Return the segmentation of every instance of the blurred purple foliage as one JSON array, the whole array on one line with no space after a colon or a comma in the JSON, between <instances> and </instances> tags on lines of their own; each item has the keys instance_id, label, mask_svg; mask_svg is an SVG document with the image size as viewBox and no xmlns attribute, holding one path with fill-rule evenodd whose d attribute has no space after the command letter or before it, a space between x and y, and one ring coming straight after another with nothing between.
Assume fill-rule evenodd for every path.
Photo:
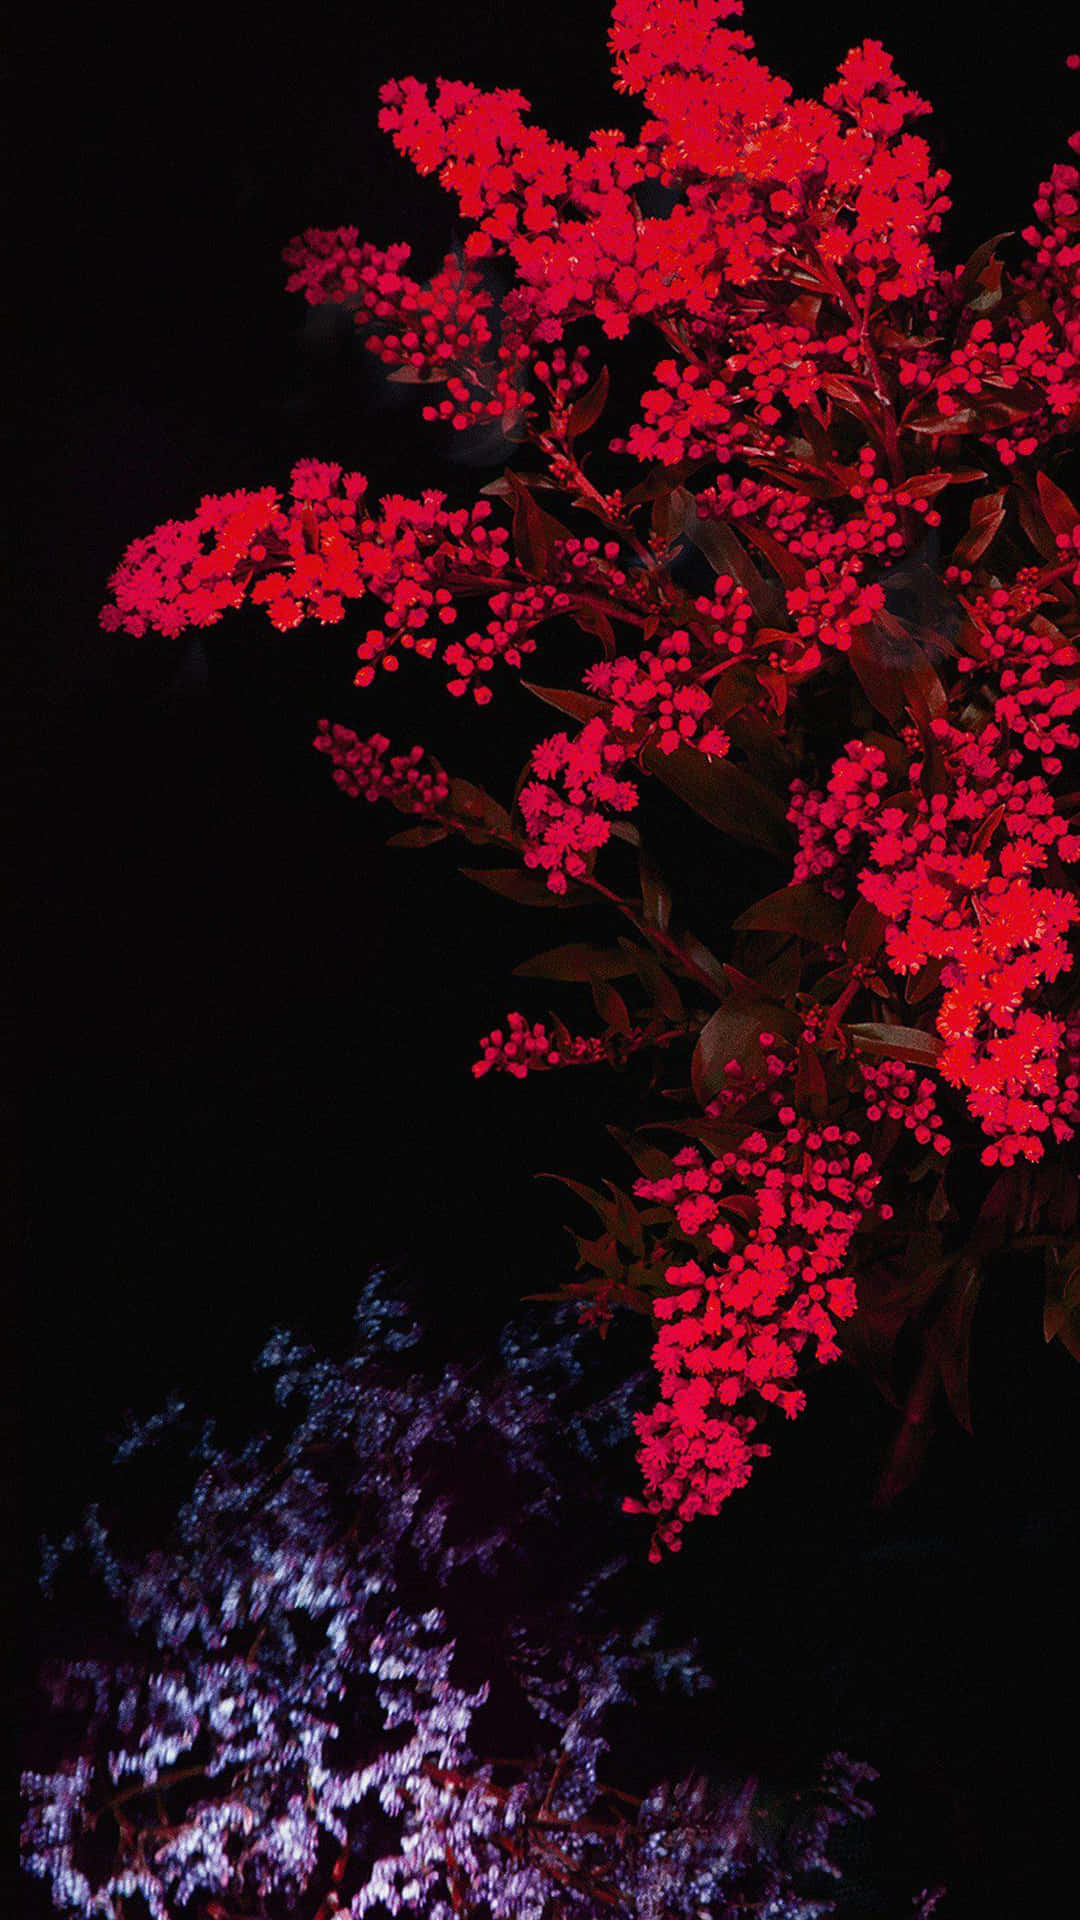
<instances>
[{"instance_id":1,"label":"blurred purple foliage","mask_svg":"<svg viewBox=\"0 0 1080 1920\"><path fill-rule=\"evenodd\" d=\"M24 1868L48 1883L58 1913L115 1920L361 1919L367 1913L522 1920L568 1915L684 1920L735 1915L801 1920L835 1912L840 1873L829 1852L834 1833L866 1819L868 1767L834 1754L814 1787L788 1798L781 1816L751 1782L733 1790L696 1773L633 1793L603 1773L613 1710L633 1711L642 1691L707 1687L691 1649L663 1647L652 1619L629 1631L613 1625L607 1598L619 1560L582 1563L603 1532L587 1524L602 1452L626 1441L635 1380L601 1403L582 1406L581 1332L560 1319L554 1339L507 1332L498 1369L416 1363L421 1332L376 1270L361 1295L350 1357L328 1360L276 1332L259 1360L272 1379L277 1428L230 1451L209 1423L192 1437L179 1400L121 1441L115 1459L158 1471L163 1449L181 1441L197 1473L162 1545L126 1558L97 1509L46 1560L45 1587L91 1568L117 1615L106 1657L59 1660L47 1672L59 1758L25 1775Z\"/></svg>"}]
</instances>

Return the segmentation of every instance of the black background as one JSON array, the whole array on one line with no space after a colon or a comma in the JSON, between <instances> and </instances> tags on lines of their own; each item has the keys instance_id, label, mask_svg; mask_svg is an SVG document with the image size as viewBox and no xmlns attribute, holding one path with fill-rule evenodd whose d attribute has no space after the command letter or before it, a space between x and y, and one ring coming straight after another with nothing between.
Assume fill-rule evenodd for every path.
<instances>
[{"instance_id":1,"label":"black background","mask_svg":"<svg viewBox=\"0 0 1080 1920\"><path fill-rule=\"evenodd\" d=\"M373 1261L406 1255L432 1289L451 1339L482 1341L522 1294L567 1275L571 1200L532 1172L623 1173L601 1126L628 1118L605 1074L471 1080L477 1038L515 1004L540 1016L547 1001L506 976L516 960L567 935L567 921L509 908L458 877L451 854L384 851L386 819L339 796L309 741L319 715L429 743L450 767L508 788L538 720L508 677L485 715L464 711L421 666L363 697L350 687L355 627L280 634L249 612L189 645L104 635L96 623L109 575L129 541L215 492L286 482L293 461L310 455L367 471L375 492L438 486L460 501L500 467L471 471L351 344L283 290L282 245L304 227L354 223L376 245L408 239L423 276L460 232L454 201L399 158L375 124L381 80L410 73L521 88L552 133L580 145L594 126L635 127L635 104L610 90L606 7L554 0L534 9L466 0L429 16L412 0L373 10L313 4L22 17L11 201L21 342L7 378L16 430L4 724L14 806L10 1021L17 1099L10 1154L24 1280L13 1322L24 1384L25 1540L63 1525L104 1481L107 1434L174 1388L243 1422L250 1362L274 1322L341 1341L357 1282ZM1020 1267L987 1290L976 1325L974 1438L943 1430L922 1484L885 1515L868 1505L893 1415L841 1366L815 1380L810 1410L747 1492L641 1588L710 1635L720 1669L715 1764L771 1767L842 1744L881 1767L882 1832L916 1881L948 1875L957 1891L945 1913L1034 1914L1062 1853L1075 1775L1070 1705L1075 1375L1064 1352L1042 1346L1038 1283ZM947 244L958 259L990 233L1019 228L1071 125L1062 41L1027 31L1023 8L997 13L939 4L844 4L821 11L762 5L747 22L763 55L803 92L820 91L851 44L879 36L935 110L930 137L955 178ZM751 898L785 877L738 872Z\"/></svg>"}]
</instances>

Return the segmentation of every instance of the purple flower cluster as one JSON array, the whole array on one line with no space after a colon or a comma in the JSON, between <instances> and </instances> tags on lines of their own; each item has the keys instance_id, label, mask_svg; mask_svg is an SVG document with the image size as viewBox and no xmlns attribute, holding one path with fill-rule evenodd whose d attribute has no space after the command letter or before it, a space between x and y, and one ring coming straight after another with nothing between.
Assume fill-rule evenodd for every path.
<instances>
[{"instance_id":1,"label":"purple flower cluster","mask_svg":"<svg viewBox=\"0 0 1080 1920\"><path fill-rule=\"evenodd\" d=\"M708 1684L689 1650L661 1647L653 1620L628 1633L612 1627L603 1601L618 1563L591 1567L540 1608L528 1572L565 1526L566 1449L575 1455L581 1485L600 1448L628 1429L627 1390L567 1421L550 1388L581 1380L574 1330L543 1346L518 1332L504 1338L499 1372L403 1360L420 1333L376 1272L361 1297L351 1356L330 1361L277 1333L260 1358L273 1379L279 1428L230 1452L208 1425L194 1440L195 1480L162 1547L126 1560L95 1510L47 1561L53 1583L73 1556L94 1569L120 1613L122 1658L68 1660L46 1677L64 1729L77 1729L54 1768L25 1774L24 1867L49 1883L56 1911L85 1920L250 1920L250 1915L349 1920L407 1912L429 1919L542 1920L564 1915L670 1920L738 1913L795 1920L831 1913L829 1834L870 1813L859 1789L872 1771L836 1755L781 1829L760 1812L754 1788L724 1793L697 1776L634 1795L602 1777L609 1716L648 1686ZM122 1441L116 1459L143 1458L182 1429L178 1402ZM461 1482L481 1462L482 1493Z\"/></svg>"}]
</instances>

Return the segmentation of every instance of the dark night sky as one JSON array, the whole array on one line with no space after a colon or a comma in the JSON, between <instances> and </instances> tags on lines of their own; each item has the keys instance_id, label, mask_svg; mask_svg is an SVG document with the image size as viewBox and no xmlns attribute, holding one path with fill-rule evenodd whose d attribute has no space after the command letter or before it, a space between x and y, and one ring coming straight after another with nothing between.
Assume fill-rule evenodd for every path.
<instances>
[{"instance_id":1,"label":"dark night sky","mask_svg":"<svg viewBox=\"0 0 1080 1920\"><path fill-rule=\"evenodd\" d=\"M407 405L387 405L362 355L339 348L284 289L280 247L301 228L354 222L376 244L411 240L417 272L433 270L454 235L455 203L398 157L375 125L380 80L411 73L522 88L552 132L580 144L594 125L634 126L634 104L610 91L604 5L552 0L535 9L465 0L428 18L414 0L370 11L312 0L300 7L88 10L75 27L32 12L22 21L14 224L25 244L14 404L18 438L4 725L16 807L12 1050L22 1089L12 1155L25 1278L17 1339L24 1363L26 1532L59 1526L102 1481L105 1435L176 1386L214 1407L244 1402L241 1381L272 1322L343 1337L355 1283L377 1257L413 1256L465 1337L568 1268L560 1190L530 1179L542 1167L592 1178L618 1092L604 1076L472 1082L476 1038L525 997L508 968L564 935L559 923L507 908L457 876L452 855L384 852L385 820L340 798L308 743L319 714L431 743L451 767L510 783L536 719L511 687L477 720L420 671L365 701L351 690L350 634L312 628L282 637L254 613L208 634L205 649L106 637L96 625L107 577L130 538L193 510L203 492L279 483L303 455L360 466L380 491L439 486L465 500L475 480ZM811 1749L845 1742L893 1775L893 1818L924 1802L934 1846L986 1914L1027 1912L1042 1840L1066 1808L1065 1565L1076 1429L1071 1362L1041 1344L1038 1289L1029 1281L986 1298L976 1345L976 1438L942 1433L925 1484L884 1517L867 1506L890 1418L863 1383L836 1367L756 1485L671 1574L673 1606L697 1595L724 1625L733 1743L753 1755L755 1718L788 1715ZM951 4L943 47L940 5L842 3L817 11L762 4L749 12L761 52L802 91L819 91L850 44L876 35L937 110L930 134L954 178L956 257L992 232L1018 227L1069 129L1063 40L1025 33L1026 11ZM1052 1704L1049 1733L1036 1739L1043 1694Z\"/></svg>"}]
</instances>

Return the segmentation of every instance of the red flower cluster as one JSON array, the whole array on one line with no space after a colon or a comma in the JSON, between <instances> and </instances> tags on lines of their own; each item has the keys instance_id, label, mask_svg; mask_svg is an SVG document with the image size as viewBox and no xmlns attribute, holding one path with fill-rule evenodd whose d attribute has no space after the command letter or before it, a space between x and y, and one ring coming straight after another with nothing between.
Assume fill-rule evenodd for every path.
<instances>
[{"instance_id":1,"label":"red flower cluster","mask_svg":"<svg viewBox=\"0 0 1080 1920\"><path fill-rule=\"evenodd\" d=\"M628 452L643 463L653 460L672 466L685 458L706 455L726 461L732 458L749 429L743 422L734 419L731 390L721 372L710 379L693 363L681 368L674 359L665 359L655 366L652 373L658 384L642 394L645 423L634 425L626 438L612 438L611 452Z\"/></svg>"},{"instance_id":2,"label":"red flower cluster","mask_svg":"<svg viewBox=\"0 0 1080 1920\"><path fill-rule=\"evenodd\" d=\"M677 629L663 638L656 653L644 648L637 656L620 656L608 662L596 663L585 671L585 685L612 702L611 727L614 733L638 746L655 731L659 749L667 755L683 744L693 744L700 752L722 756L729 750L730 739L717 725L706 725L713 710L710 695L693 677L695 668L688 631ZM749 621L749 607L734 615L727 645L734 654L741 650L741 635Z\"/></svg>"},{"instance_id":3,"label":"red flower cluster","mask_svg":"<svg viewBox=\"0 0 1080 1920\"><path fill-rule=\"evenodd\" d=\"M967 422L971 420L970 402L986 398L991 403L1020 398L1019 417L1004 434L997 431L980 436L989 439L1006 468L1020 458L1031 456L1056 429L1055 415L1068 419L1080 406L1080 356L1042 320L1026 324L1016 319L1008 337L996 337L992 321L982 317L973 322L965 342L953 348L945 365L935 375L931 389L939 414L952 421L968 407Z\"/></svg>"},{"instance_id":4,"label":"red flower cluster","mask_svg":"<svg viewBox=\"0 0 1080 1920\"><path fill-rule=\"evenodd\" d=\"M545 871L550 891L564 894L568 880L586 874L591 856L610 839L611 826L606 813L627 813L638 805L638 790L631 781L617 779L613 770L626 760L626 747L611 739L604 720L595 716L575 738L561 732L541 742L532 752L531 765L538 778L523 787L517 799L526 828L525 866Z\"/></svg>"},{"instance_id":5,"label":"red flower cluster","mask_svg":"<svg viewBox=\"0 0 1080 1920\"><path fill-rule=\"evenodd\" d=\"M885 947L892 972L904 977L934 967L943 992L935 1023L945 1045L936 1062L942 1077L966 1092L970 1110L993 1143L983 1150L983 1163L1011 1165L1017 1155L1039 1160L1048 1128L1059 1142L1072 1137L1071 1102L1063 1101L1056 1070L1063 1024L1029 1004L1072 963L1065 936L1080 917L1080 904L1062 889L1032 886L1027 874L1045 866L1052 849L1063 862L1080 858L1080 839L1056 811L1041 775L1021 781L996 753L1004 731L990 721L975 739L938 717L929 727L949 788L928 794L919 789L893 799L882 794L888 782L882 749L853 740L834 765L826 796L810 795L801 784L790 814L801 835L796 874L822 873L844 861L849 870L858 863L858 891L886 918Z\"/></svg>"},{"instance_id":6,"label":"red flower cluster","mask_svg":"<svg viewBox=\"0 0 1080 1920\"><path fill-rule=\"evenodd\" d=\"M418 381L447 380L447 398L424 409L424 418L448 420L457 431L488 418L503 418L531 405L536 396L522 386L522 367L529 357L529 346L510 332L496 347L488 319L494 304L477 271L450 254L426 286L400 271L412 253L409 245L399 244L384 250L359 242L356 227L332 230L308 229L283 249L284 262L294 269L286 283L287 290L302 292L309 303L345 305L365 333L365 344L388 369L397 369Z\"/></svg>"},{"instance_id":7,"label":"red flower cluster","mask_svg":"<svg viewBox=\"0 0 1080 1920\"><path fill-rule=\"evenodd\" d=\"M559 1043L542 1022L529 1023L520 1012L509 1012L506 1029L496 1028L480 1039L481 1057L472 1067L474 1077L479 1078L493 1070L503 1070L522 1080L532 1071L572 1064L594 1064L606 1058L603 1037L571 1036Z\"/></svg>"},{"instance_id":8,"label":"red flower cluster","mask_svg":"<svg viewBox=\"0 0 1080 1920\"><path fill-rule=\"evenodd\" d=\"M494 1069L500 1069L518 1079L527 1079L527 1075L546 1068L566 1068L570 1066L595 1066L608 1055L600 1035L552 1035L542 1020L528 1021L524 1014L506 1014L504 1027L495 1027L480 1040L480 1058L473 1065L473 1074L477 1080ZM630 1044L640 1040L641 1034L633 1029L627 1039Z\"/></svg>"},{"instance_id":9,"label":"red flower cluster","mask_svg":"<svg viewBox=\"0 0 1080 1920\"><path fill-rule=\"evenodd\" d=\"M853 1236L870 1206L880 1177L856 1130L809 1124L790 1103L790 1087L774 1083L767 1096L782 1133L748 1130L738 1147L707 1161L695 1146L677 1152L671 1177L637 1180L634 1192L670 1212L671 1228L687 1257L668 1259L663 1275L672 1292L656 1301L654 1312L662 1324L653 1350L662 1395L656 1408L635 1417L647 1501L626 1501L627 1511L647 1511L658 1521L651 1557L658 1558L661 1544L676 1549L687 1521L714 1512L750 1475L754 1459L768 1454L768 1445L753 1438L763 1406L773 1404L791 1417L803 1409L806 1394L794 1384L802 1351L811 1340L820 1363L838 1357L835 1325L855 1312L855 1281L843 1271ZM771 1080L782 1083L785 1064L780 1054L765 1056ZM774 1036L762 1034L761 1045L767 1049Z\"/></svg>"},{"instance_id":10,"label":"red flower cluster","mask_svg":"<svg viewBox=\"0 0 1080 1920\"><path fill-rule=\"evenodd\" d=\"M367 484L364 476L314 461L303 461L292 470L292 505L283 512L278 493L272 488L204 498L191 521L167 523L130 545L109 583L114 601L101 612L102 627L142 636L150 627L171 637L192 626L205 627L218 621L226 609L239 607L247 594L267 605L273 623L285 629L308 614L325 621L341 620L344 597L359 597L364 590L353 553L344 540L342 528L354 526Z\"/></svg>"},{"instance_id":11,"label":"red flower cluster","mask_svg":"<svg viewBox=\"0 0 1080 1920\"><path fill-rule=\"evenodd\" d=\"M937 1088L935 1082L900 1060L884 1060L876 1064L860 1063L866 1101L866 1115L871 1122L898 1121L923 1145L932 1144L934 1151L943 1156L950 1153L952 1142L943 1129L943 1123L937 1108Z\"/></svg>"},{"instance_id":12,"label":"red flower cluster","mask_svg":"<svg viewBox=\"0 0 1080 1920\"><path fill-rule=\"evenodd\" d=\"M391 743L387 737L377 733L362 741L352 730L320 719L313 746L330 758L335 783L350 797L362 797L369 801L389 800L401 810L434 816L448 799L450 788L446 774L434 763L425 764L427 757L421 747L415 745L408 753L386 757Z\"/></svg>"}]
</instances>

